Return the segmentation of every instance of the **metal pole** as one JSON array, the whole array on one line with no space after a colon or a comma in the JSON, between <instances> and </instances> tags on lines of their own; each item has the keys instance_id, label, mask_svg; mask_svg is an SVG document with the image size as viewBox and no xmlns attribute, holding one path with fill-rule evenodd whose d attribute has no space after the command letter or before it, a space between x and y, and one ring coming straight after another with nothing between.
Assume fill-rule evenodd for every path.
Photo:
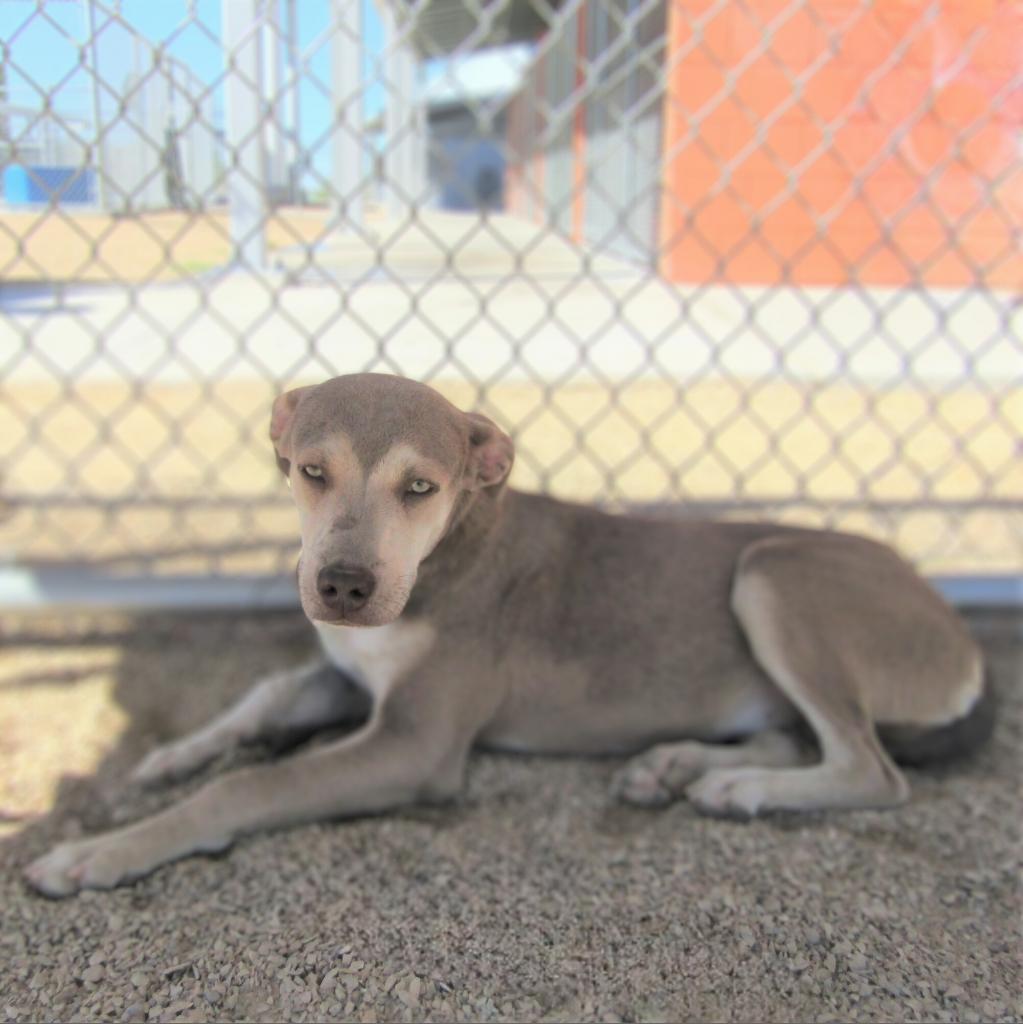
<instances>
[{"instance_id":1,"label":"metal pole","mask_svg":"<svg viewBox=\"0 0 1023 1024\"><path fill-rule=\"evenodd\" d=\"M101 134L102 128L98 70L98 57L95 32L94 5L95 0L83 0L84 15L86 28L85 54L88 68L91 74L91 95L94 132L93 161L96 178L97 200L99 208L104 211L108 209L107 191Z\"/></svg>"},{"instance_id":2,"label":"metal pole","mask_svg":"<svg viewBox=\"0 0 1023 1024\"><path fill-rule=\"evenodd\" d=\"M400 140L404 116L405 98L400 77L400 56L397 51L395 15L389 2L384 0L379 5L379 13L384 30L385 50L383 62L386 92L385 96L383 154L383 199L389 215L397 214L403 204L401 145Z\"/></svg>"},{"instance_id":3,"label":"metal pole","mask_svg":"<svg viewBox=\"0 0 1023 1024\"><path fill-rule=\"evenodd\" d=\"M262 269L265 264L265 246L264 229L266 214L265 170L261 143L259 102L260 98L259 20L256 0L222 0L223 45L226 68L225 113L229 168L227 174L227 187L230 215L230 229L235 261L244 264L251 269Z\"/></svg>"},{"instance_id":4,"label":"metal pole","mask_svg":"<svg viewBox=\"0 0 1023 1024\"><path fill-rule=\"evenodd\" d=\"M363 216L361 187L363 179L363 141L365 137L361 75L363 36L361 0L334 0L334 20L331 53L333 95L336 105L332 160L332 175L336 191L335 195L340 213L351 223L361 225Z\"/></svg>"},{"instance_id":5,"label":"metal pole","mask_svg":"<svg viewBox=\"0 0 1023 1024\"><path fill-rule=\"evenodd\" d=\"M297 204L301 202L301 173L300 166L301 154L300 131L300 64L296 0L287 0L286 17L287 57L291 83L289 92L290 108L288 112L287 154L290 201Z\"/></svg>"},{"instance_id":6,"label":"metal pole","mask_svg":"<svg viewBox=\"0 0 1023 1024\"><path fill-rule=\"evenodd\" d=\"M282 50L276 2L271 0L263 7L262 48L262 74L261 84L263 99L263 108L267 115L264 125L268 188L274 204L281 202L285 197L284 167L283 104L280 96L281 80L281 54Z\"/></svg>"},{"instance_id":7,"label":"metal pole","mask_svg":"<svg viewBox=\"0 0 1023 1024\"><path fill-rule=\"evenodd\" d=\"M417 86L417 63L411 41L401 38L401 30L392 4L385 2L380 5L381 19L385 27L386 49L384 61L388 90L385 113L385 192L391 212L398 213L419 201L423 181L422 162L424 127Z\"/></svg>"},{"instance_id":8,"label":"metal pole","mask_svg":"<svg viewBox=\"0 0 1023 1024\"><path fill-rule=\"evenodd\" d=\"M7 104L8 96L6 84L6 66L8 58L5 43L0 40L0 159L6 163L10 158L9 135Z\"/></svg>"}]
</instances>

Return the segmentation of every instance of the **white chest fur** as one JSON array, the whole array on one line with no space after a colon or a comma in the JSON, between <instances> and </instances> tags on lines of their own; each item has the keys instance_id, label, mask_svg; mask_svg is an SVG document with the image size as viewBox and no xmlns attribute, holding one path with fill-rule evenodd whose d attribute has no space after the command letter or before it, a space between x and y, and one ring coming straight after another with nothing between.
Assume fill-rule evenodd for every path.
<instances>
[{"instance_id":1,"label":"white chest fur","mask_svg":"<svg viewBox=\"0 0 1023 1024\"><path fill-rule=\"evenodd\" d=\"M398 620L385 626L358 628L315 623L326 658L338 668L351 674L370 691L376 701L382 699L398 679L426 657L433 643L434 630L424 622L405 622Z\"/></svg>"}]
</instances>

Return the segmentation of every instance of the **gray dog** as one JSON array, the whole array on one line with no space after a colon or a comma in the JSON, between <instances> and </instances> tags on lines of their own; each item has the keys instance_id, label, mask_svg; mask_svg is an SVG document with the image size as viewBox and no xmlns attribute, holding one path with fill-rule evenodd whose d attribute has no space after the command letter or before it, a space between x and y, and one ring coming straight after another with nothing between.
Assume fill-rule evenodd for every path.
<instances>
[{"instance_id":1,"label":"gray dog","mask_svg":"<svg viewBox=\"0 0 1023 1024\"><path fill-rule=\"evenodd\" d=\"M612 788L625 801L652 806L683 796L703 812L749 816L776 809L890 807L907 799L907 782L892 760L942 759L976 744L991 729L991 706L980 654L960 620L905 562L883 545L855 536L758 524L659 521L617 516L505 488L514 453L511 440L486 417L461 412L429 387L396 377L360 373L288 392L274 404L270 436L298 507L303 546L297 577L303 609L319 633L327 661L265 680L238 704L199 732L149 755L135 774L147 783L182 776L239 743L364 715L362 726L345 738L269 764L227 773L160 814L115 832L62 844L27 868L29 882L48 896L117 885L186 854L223 849L244 833L318 819L374 812L415 801L449 799L461 790L468 752L476 745L530 752L636 755L617 773ZM811 747L796 741L797 726L813 736Z\"/></svg>"}]
</instances>

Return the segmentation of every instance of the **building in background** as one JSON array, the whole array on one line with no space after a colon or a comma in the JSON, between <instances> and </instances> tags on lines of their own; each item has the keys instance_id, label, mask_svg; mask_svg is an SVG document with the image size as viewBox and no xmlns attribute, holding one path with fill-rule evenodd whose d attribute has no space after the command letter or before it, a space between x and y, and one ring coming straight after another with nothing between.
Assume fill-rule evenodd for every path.
<instances>
[{"instance_id":1,"label":"building in background","mask_svg":"<svg viewBox=\"0 0 1023 1024\"><path fill-rule=\"evenodd\" d=\"M439 68L428 82L424 91L428 131L427 174L432 205L451 211L500 210L505 202L507 100L521 88L523 70L531 59L531 47L513 46L485 50Z\"/></svg>"},{"instance_id":2,"label":"building in background","mask_svg":"<svg viewBox=\"0 0 1023 1024\"><path fill-rule=\"evenodd\" d=\"M87 205L95 202L96 190L95 171L88 163L88 145L83 140L89 136L89 125L84 119L57 114L52 111L5 103L0 108L4 121L2 160L2 200L9 205L25 205L54 202L75 205Z\"/></svg>"},{"instance_id":3,"label":"building in background","mask_svg":"<svg viewBox=\"0 0 1023 1024\"><path fill-rule=\"evenodd\" d=\"M319 4L223 0L220 35L204 32L224 66L201 76L104 5L106 46L63 55L116 69L117 86L94 93L92 118L37 103L10 104L11 75L0 81L0 136L7 203L80 203L118 213L228 203L234 245L251 266L267 265L259 225L272 205L330 199L342 228L360 228L365 198L379 198L395 217L423 204L451 210L499 209L557 228L564 236L680 282L1019 286L1023 273L1017 226L1023 219L1023 172L1018 164L1023 105L1017 79L1023 34L1020 5L999 0L748 0L743 4L692 0L509 0L480 11L457 0L324 0ZM316 10L330 41L298 30ZM329 102L311 116L313 93ZM365 22L372 11L382 29L368 32Z\"/></svg>"},{"instance_id":4,"label":"building in background","mask_svg":"<svg viewBox=\"0 0 1023 1024\"><path fill-rule=\"evenodd\" d=\"M97 134L89 119L56 109L3 105L7 140L3 157L3 201L12 206L47 204L85 206L103 205L107 211L119 213L169 208L197 208L211 203L223 165L222 140L214 123L213 99L210 90L181 62L160 53L147 41L135 36L133 69L121 78L117 115ZM99 189L100 178L105 186L102 198Z\"/></svg>"},{"instance_id":5,"label":"building in background","mask_svg":"<svg viewBox=\"0 0 1023 1024\"><path fill-rule=\"evenodd\" d=\"M1023 20L1018 5L982 0L864 4L856 0L757 0L724 6L701 0L603 0L562 7L563 17L537 41L537 56L509 110L509 210L554 224L576 240L632 259L677 282L931 285L1019 287L1023 271L1016 227L1023 218L1023 173L1017 161L1023 106L1016 81L1023 44Z\"/></svg>"},{"instance_id":6,"label":"building in background","mask_svg":"<svg viewBox=\"0 0 1023 1024\"><path fill-rule=\"evenodd\" d=\"M665 53L665 7L663 3L635 5L623 0L603 0L597 3L574 5L557 24L557 31L545 33L536 46L537 56L509 110L509 211L550 222L568 236L626 259L651 266L656 262Z\"/></svg>"},{"instance_id":7,"label":"building in background","mask_svg":"<svg viewBox=\"0 0 1023 1024\"><path fill-rule=\"evenodd\" d=\"M198 209L215 203L219 196L218 182L225 164L222 135L215 123L213 98L210 89L182 63L156 51L147 43L136 37L134 68L123 80L123 112L107 131L103 146L103 167L107 183L108 208L117 212L165 208Z\"/></svg>"}]
</instances>

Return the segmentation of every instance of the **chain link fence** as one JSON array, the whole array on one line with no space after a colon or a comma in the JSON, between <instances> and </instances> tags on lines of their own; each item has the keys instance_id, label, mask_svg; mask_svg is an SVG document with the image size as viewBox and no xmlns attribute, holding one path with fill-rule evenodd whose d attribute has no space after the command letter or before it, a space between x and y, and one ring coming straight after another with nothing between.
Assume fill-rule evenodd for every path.
<instances>
[{"instance_id":1,"label":"chain link fence","mask_svg":"<svg viewBox=\"0 0 1023 1024\"><path fill-rule=\"evenodd\" d=\"M10 2L0 5L0 153L4 169L0 221L0 550L10 567L132 579L269 577L290 571L298 531L266 439L269 403L284 387L367 369L411 375L502 422L519 445L514 484L581 500L727 516L766 516L864 531L898 543L926 572L988 576L1023 572L1023 432L1021 78L1023 19L1018 4L993 0L875 3L868 0L250 0Z\"/></svg>"}]
</instances>

